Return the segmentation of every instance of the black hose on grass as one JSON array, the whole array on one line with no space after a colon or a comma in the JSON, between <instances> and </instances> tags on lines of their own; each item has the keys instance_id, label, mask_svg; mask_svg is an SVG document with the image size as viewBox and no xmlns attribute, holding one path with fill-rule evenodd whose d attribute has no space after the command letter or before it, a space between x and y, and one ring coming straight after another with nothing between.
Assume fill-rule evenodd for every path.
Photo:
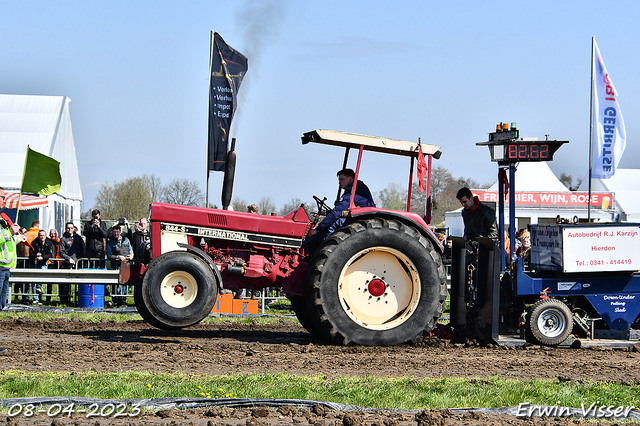
<instances>
[{"instance_id":1,"label":"black hose on grass","mask_svg":"<svg viewBox=\"0 0 640 426\"><path fill-rule=\"evenodd\" d=\"M19 415L18 411L30 405L40 414L49 414L53 406L58 413L66 407L72 406L74 413L88 414L93 408L98 415L107 407L114 410L122 409L126 411L135 407L147 411L162 410L200 408L209 407L250 408L266 406L271 407L293 406L308 409L317 405L336 411L387 412L419 413L426 410L422 409L407 410L403 409L383 409L363 407L324 401L293 399L258 399L224 398L215 399L207 398L163 398L141 399L101 399L74 397L35 397L31 398L20 398L0 399L0 407L9 409L9 415ZM447 410L455 414L461 414L472 412L487 414L500 414L524 417L569 417L577 419L616 420L640 420L640 409L629 409L626 416L604 416L595 409L584 412L590 407L580 408L526 404L526 406L516 406L489 408L470 407L466 408L434 409L428 411L437 412Z\"/></svg>"}]
</instances>

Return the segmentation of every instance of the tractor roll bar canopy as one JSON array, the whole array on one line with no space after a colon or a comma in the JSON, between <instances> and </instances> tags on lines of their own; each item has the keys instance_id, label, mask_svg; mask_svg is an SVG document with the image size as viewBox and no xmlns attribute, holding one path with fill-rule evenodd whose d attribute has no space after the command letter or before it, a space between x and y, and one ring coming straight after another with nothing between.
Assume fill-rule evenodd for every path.
<instances>
[{"instance_id":1,"label":"tractor roll bar canopy","mask_svg":"<svg viewBox=\"0 0 640 426\"><path fill-rule=\"evenodd\" d=\"M421 144L423 153L428 159L427 205L430 202L431 170L431 157L439 159L441 155L440 147L436 145L370 136L358 134L320 129L304 133L302 137L302 144L315 143L337 146L345 148L345 155L343 163L343 170L347 165L348 156L351 148L357 149L359 152L352 191L356 191L363 150L410 157L411 161L407 197L407 211L410 211L412 179L414 163L419 154L419 148ZM354 196L350 201L349 210L354 209ZM424 220L429 223L431 214L427 213ZM337 200L342 190L338 187ZM429 204L425 210L430 211Z\"/></svg>"},{"instance_id":2,"label":"tractor roll bar canopy","mask_svg":"<svg viewBox=\"0 0 640 426\"><path fill-rule=\"evenodd\" d=\"M307 132L302 135L302 144L307 144L311 142L348 148L353 148L357 150L362 146L365 150L412 157L417 157L418 153L418 143L414 142L363 135L344 132L320 129ZM421 143L424 155L432 155L436 158L440 157L439 147L431 144Z\"/></svg>"}]
</instances>

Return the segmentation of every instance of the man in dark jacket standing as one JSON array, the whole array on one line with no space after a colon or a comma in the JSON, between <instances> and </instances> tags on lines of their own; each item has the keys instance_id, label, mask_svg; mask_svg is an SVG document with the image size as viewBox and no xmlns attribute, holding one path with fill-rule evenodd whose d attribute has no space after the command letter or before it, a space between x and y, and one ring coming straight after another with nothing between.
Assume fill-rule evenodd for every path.
<instances>
[{"instance_id":1,"label":"man in dark jacket standing","mask_svg":"<svg viewBox=\"0 0 640 426\"><path fill-rule=\"evenodd\" d=\"M100 259L98 263L90 265L90 267L104 269L105 267L105 240L107 237L107 229L105 223L100 218L100 212L97 208L92 211L92 218L91 222L87 222L84 227L83 235L86 239L86 246L85 257L90 258L95 258Z\"/></svg>"},{"instance_id":2,"label":"man in dark jacket standing","mask_svg":"<svg viewBox=\"0 0 640 426\"><path fill-rule=\"evenodd\" d=\"M29 267L37 269L47 269L48 265L48 260L53 257L54 253L53 243L48 239L44 230L39 230L38 235L31 243L31 250L29 250ZM41 284L30 284L30 291L33 290L33 304L36 305L40 304L42 297L42 291Z\"/></svg>"},{"instance_id":3,"label":"man in dark jacket standing","mask_svg":"<svg viewBox=\"0 0 640 426\"><path fill-rule=\"evenodd\" d=\"M84 257L85 253L84 241L81 236L75 233L75 227L73 222L68 222L65 228L65 232L60 239L59 250L59 255L65 260L60 267L64 269L71 269L76 267L78 259ZM59 286L59 292L61 303L65 304L69 304L69 284L63 284Z\"/></svg>"},{"instance_id":4,"label":"man in dark jacket standing","mask_svg":"<svg viewBox=\"0 0 640 426\"><path fill-rule=\"evenodd\" d=\"M129 262L134 256L130 242L127 237L123 236L122 237L120 225L115 225L112 229L112 233L107 244L106 253L109 260L111 269L120 269L123 262ZM125 285L116 285L115 292L117 296L113 296L113 302L119 306L126 305L126 298L128 293L129 287Z\"/></svg>"},{"instance_id":5,"label":"man in dark jacket standing","mask_svg":"<svg viewBox=\"0 0 640 426\"><path fill-rule=\"evenodd\" d=\"M130 228L127 236L131 244L133 252L133 258L135 259L142 260L144 257L144 252L146 244L150 241L150 237L147 229L148 227L148 222L147 218L141 218L139 222L135 226L135 231L132 233Z\"/></svg>"},{"instance_id":6,"label":"man in dark jacket standing","mask_svg":"<svg viewBox=\"0 0 640 426\"><path fill-rule=\"evenodd\" d=\"M480 237L487 237L497 241L498 233L495 211L487 205L481 203L477 196L473 196L470 190L466 187L459 190L456 197L463 206L462 215L465 227L464 232L464 236L467 241L472 241Z\"/></svg>"}]
</instances>

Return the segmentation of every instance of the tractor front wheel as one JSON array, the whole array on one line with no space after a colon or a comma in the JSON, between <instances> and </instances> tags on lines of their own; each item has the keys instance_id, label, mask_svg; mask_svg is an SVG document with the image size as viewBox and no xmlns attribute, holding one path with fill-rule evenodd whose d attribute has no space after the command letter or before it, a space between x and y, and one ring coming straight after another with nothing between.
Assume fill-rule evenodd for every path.
<instances>
[{"instance_id":1,"label":"tractor front wheel","mask_svg":"<svg viewBox=\"0 0 640 426\"><path fill-rule=\"evenodd\" d=\"M218 287L214 273L204 261L192 253L184 252L170 252L157 257L147 268L142 284L135 295L136 305L143 318L152 325L165 329L176 329L190 326L199 322L207 316L213 308L216 300Z\"/></svg>"},{"instance_id":2,"label":"tractor front wheel","mask_svg":"<svg viewBox=\"0 0 640 426\"><path fill-rule=\"evenodd\" d=\"M537 344L549 346L557 346L566 340L572 332L573 326L572 315L568 306L560 300L554 299L541 299L531 307L527 323L527 330L531 341Z\"/></svg>"}]
</instances>

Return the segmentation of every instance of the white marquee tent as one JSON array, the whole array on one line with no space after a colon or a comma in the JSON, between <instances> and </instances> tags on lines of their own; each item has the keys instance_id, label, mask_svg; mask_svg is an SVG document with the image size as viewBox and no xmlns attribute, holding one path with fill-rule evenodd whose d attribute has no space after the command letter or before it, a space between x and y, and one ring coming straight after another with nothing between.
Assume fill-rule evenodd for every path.
<instances>
[{"instance_id":1,"label":"white marquee tent","mask_svg":"<svg viewBox=\"0 0 640 426\"><path fill-rule=\"evenodd\" d=\"M0 170L0 184L6 192L20 192L27 147L55 159L60 162L62 180L60 193L48 197L48 206L27 212L20 211L18 219L22 226L29 227L32 219L40 219L41 228L47 230L54 227L59 230L64 230L64 223L68 221L79 222L81 210L82 195L69 110L70 99L65 96L44 96L4 95L0 94L0 149L3 159L3 166Z\"/></svg>"},{"instance_id":2,"label":"white marquee tent","mask_svg":"<svg viewBox=\"0 0 640 426\"><path fill-rule=\"evenodd\" d=\"M550 168L547 162L522 162L516 165L516 177L515 182L516 192L527 191L569 192L569 190L556 176ZM488 190L495 191L499 190L497 181Z\"/></svg>"},{"instance_id":3,"label":"white marquee tent","mask_svg":"<svg viewBox=\"0 0 640 426\"><path fill-rule=\"evenodd\" d=\"M616 216L618 216L620 221L632 222L636 223L640 222L640 191L638 188L640 180L640 170L636 169L622 169L618 168L613 176L608 179L592 179L592 192L597 191L606 191L615 193L616 202ZM583 191L588 191L588 179L581 183L579 190Z\"/></svg>"}]
</instances>

